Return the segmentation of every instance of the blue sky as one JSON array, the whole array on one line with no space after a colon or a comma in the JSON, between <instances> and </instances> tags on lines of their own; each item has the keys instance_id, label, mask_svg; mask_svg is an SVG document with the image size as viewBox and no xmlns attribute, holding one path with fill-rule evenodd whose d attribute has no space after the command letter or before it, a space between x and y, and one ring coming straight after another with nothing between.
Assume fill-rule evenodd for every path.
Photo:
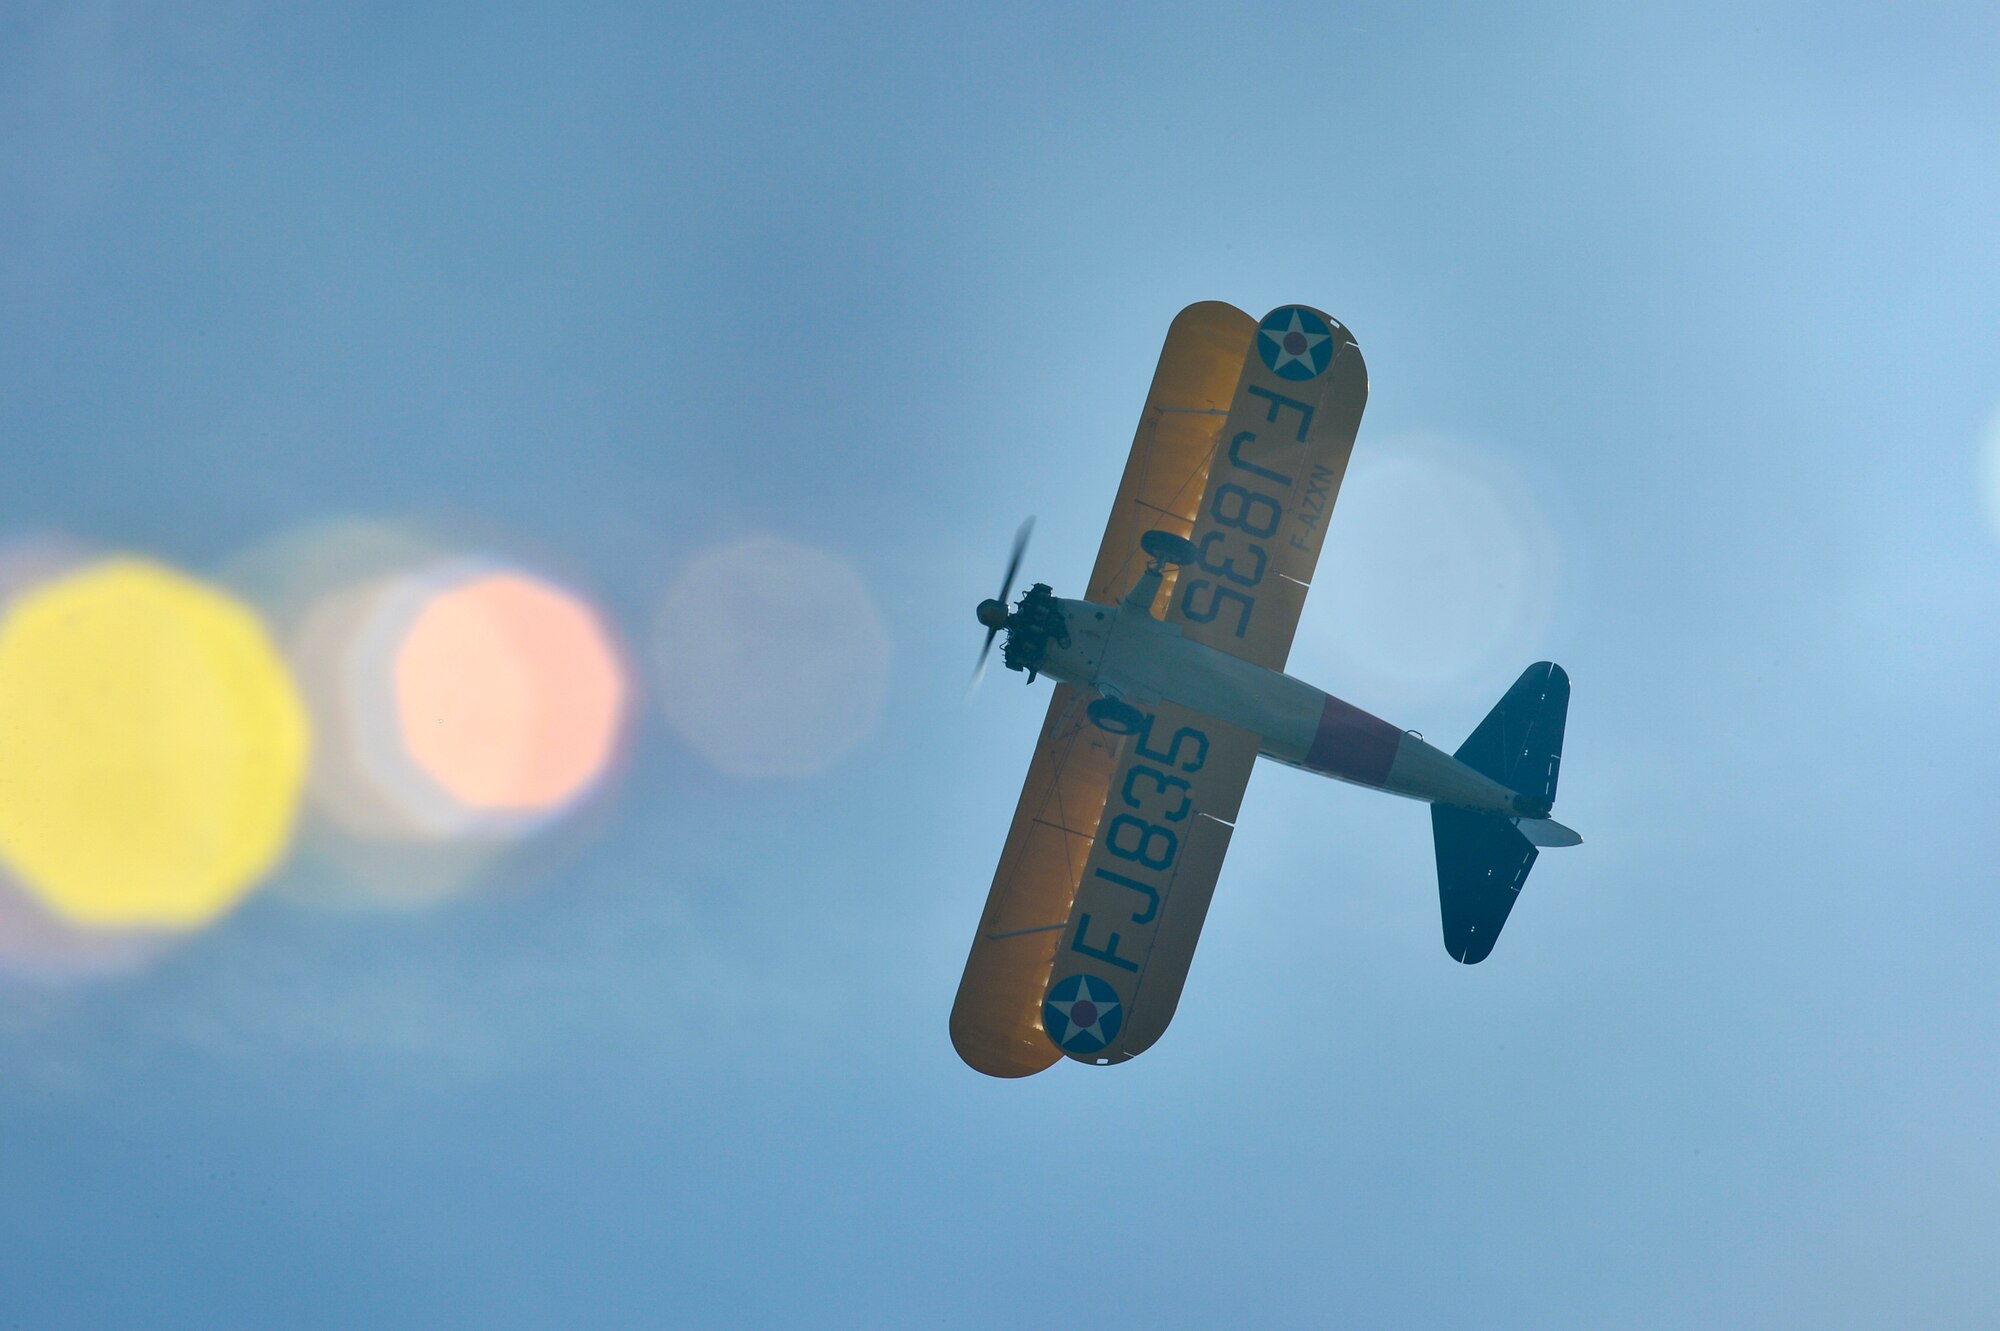
<instances>
[{"instance_id":1,"label":"blue sky","mask_svg":"<svg viewBox=\"0 0 2000 1331\"><path fill-rule=\"evenodd\" d=\"M1976 8L1277 7L736 9L65 4L18 7L0 22L0 419L5 533L61 532L219 577L241 553L323 519L383 516L470 524L544 556L644 643L671 582L706 550L775 534L854 569L889 643L879 722L817 775L730 776L672 730L655 678L620 781L582 827L486 890L428 912L329 912L279 882L141 976L86 987L6 989L0 1031L0 1324L101 1325L961 1325L1832 1326L1993 1324L2000 994L1990 963L2000 512L1982 512L1977 451L2000 397L1998 25ZM1022 515L1039 516L1026 573L1073 590L1086 575L1167 321L1195 299L1324 307L1357 333L1372 395L1292 672L1452 743L1531 659L1560 660L1575 681L1560 815L1587 844L1543 857L1492 960L1461 969L1442 953L1424 810L1280 768L1256 775L1175 1027L1140 1061L998 1084L959 1065L944 1020L1046 698L1004 674L961 703L991 585ZM1526 558L1496 565L1398 461L1507 497ZM1491 593L1525 608L1433 675L1410 669Z\"/></svg>"}]
</instances>

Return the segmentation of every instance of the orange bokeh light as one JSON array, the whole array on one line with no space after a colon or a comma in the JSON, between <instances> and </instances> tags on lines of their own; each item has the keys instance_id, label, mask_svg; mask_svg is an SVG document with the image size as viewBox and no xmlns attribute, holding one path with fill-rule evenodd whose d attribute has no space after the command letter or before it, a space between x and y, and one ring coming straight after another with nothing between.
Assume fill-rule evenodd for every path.
<instances>
[{"instance_id":1,"label":"orange bokeh light","mask_svg":"<svg viewBox=\"0 0 2000 1331\"><path fill-rule=\"evenodd\" d=\"M456 799L473 810L532 813L554 810L573 800L608 766L616 746L627 701L625 671L602 624L589 606L543 581L515 572L492 572L440 590L422 607L400 644L394 660L394 698L401 732L412 761Z\"/></svg>"}]
</instances>

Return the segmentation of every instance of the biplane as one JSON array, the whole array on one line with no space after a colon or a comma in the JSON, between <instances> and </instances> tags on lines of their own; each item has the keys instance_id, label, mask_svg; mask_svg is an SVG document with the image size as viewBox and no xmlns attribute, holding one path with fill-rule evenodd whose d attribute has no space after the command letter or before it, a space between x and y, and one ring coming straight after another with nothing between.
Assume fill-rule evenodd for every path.
<instances>
[{"instance_id":1,"label":"biplane","mask_svg":"<svg viewBox=\"0 0 2000 1331\"><path fill-rule=\"evenodd\" d=\"M1172 322L1084 598L1064 599L1039 582L1008 605L1029 529L1018 534L999 596L976 608L987 633L979 670L1000 634L1005 667L1057 682L950 1017L952 1043L971 1068L1000 1078L1032 1075L1065 1056L1091 1065L1124 1062L1157 1042L1174 1014L1257 756L1431 804L1445 950L1466 965L1488 957L1541 848L1579 844L1580 836L1551 819L1569 694L1566 673L1552 662L1531 665L1454 754L1283 672L1367 397L1366 367L1354 338L1341 323L1308 306L1282 306L1260 321L1225 303L1199 303Z\"/></svg>"}]
</instances>

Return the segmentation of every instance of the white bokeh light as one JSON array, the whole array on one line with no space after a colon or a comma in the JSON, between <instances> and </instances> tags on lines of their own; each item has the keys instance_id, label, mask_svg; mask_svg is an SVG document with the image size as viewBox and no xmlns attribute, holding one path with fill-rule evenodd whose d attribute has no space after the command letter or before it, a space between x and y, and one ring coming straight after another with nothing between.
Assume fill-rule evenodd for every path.
<instances>
[{"instance_id":1,"label":"white bokeh light","mask_svg":"<svg viewBox=\"0 0 2000 1331\"><path fill-rule=\"evenodd\" d=\"M1553 536L1528 487L1498 458L1421 434L1404 437L1355 460L1344 482L1314 582L1313 599L1293 661L1296 669L1315 676L1314 658L1328 663L1333 673L1321 682L1339 693L1389 702L1487 693L1537 657L1550 621L1559 567Z\"/></svg>"},{"instance_id":2,"label":"white bokeh light","mask_svg":"<svg viewBox=\"0 0 2000 1331\"><path fill-rule=\"evenodd\" d=\"M653 663L667 720L699 753L723 771L745 777L806 776L825 770L873 730L886 693L890 643L875 604L854 568L834 555L779 537L755 535L700 554L680 575L664 597L654 637Z\"/></svg>"}]
</instances>

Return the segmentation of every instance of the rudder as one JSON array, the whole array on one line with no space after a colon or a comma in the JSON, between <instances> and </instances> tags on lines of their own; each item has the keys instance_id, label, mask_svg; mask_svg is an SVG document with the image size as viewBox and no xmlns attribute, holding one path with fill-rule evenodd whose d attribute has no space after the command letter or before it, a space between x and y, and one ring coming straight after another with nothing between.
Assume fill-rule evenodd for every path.
<instances>
[{"instance_id":1,"label":"rudder","mask_svg":"<svg viewBox=\"0 0 2000 1331\"><path fill-rule=\"evenodd\" d=\"M1552 807L1556 792L1570 690L1567 673L1553 662L1538 662L1525 671L1454 754L1459 761L1539 803L1543 816Z\"/></svg>"}]
</instances>

